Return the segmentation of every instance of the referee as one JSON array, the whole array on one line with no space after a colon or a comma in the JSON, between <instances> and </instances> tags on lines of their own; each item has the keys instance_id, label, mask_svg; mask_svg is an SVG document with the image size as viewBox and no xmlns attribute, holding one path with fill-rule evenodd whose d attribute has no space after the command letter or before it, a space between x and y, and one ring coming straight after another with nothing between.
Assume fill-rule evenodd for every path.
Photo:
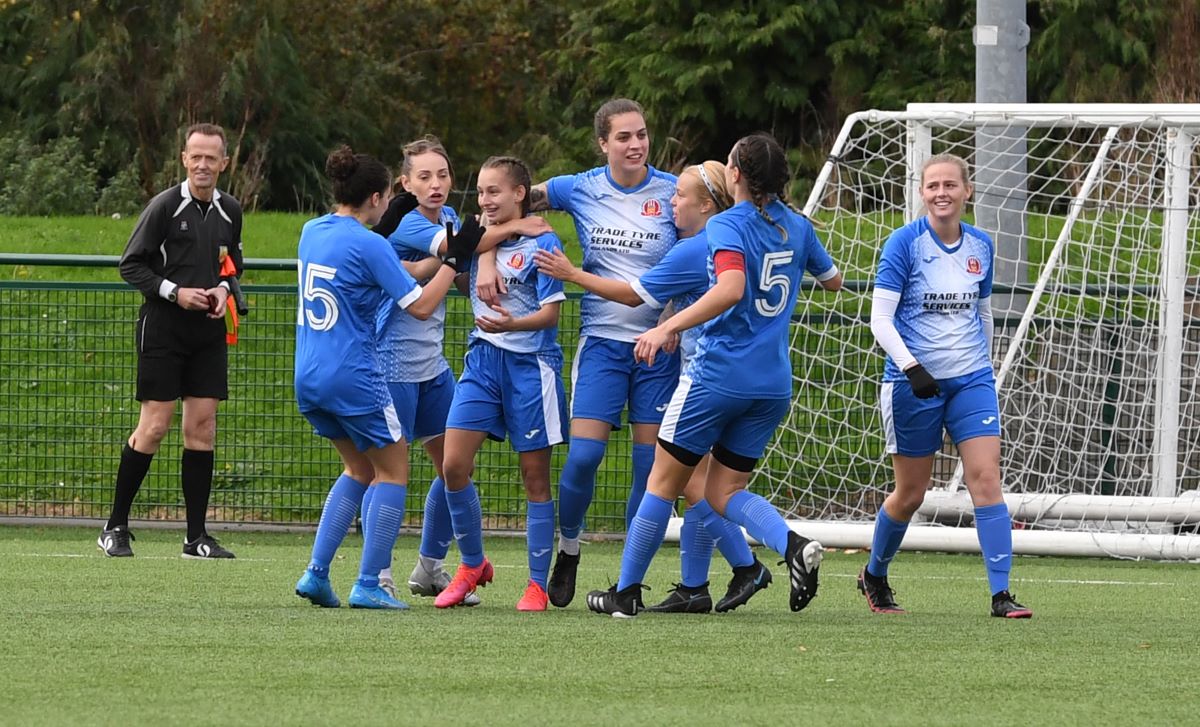
<instances>
[{"instance_id":1,"label":"referee","mask_svg":"<svg viewBox=\"0 0 1200 727\"><path fill-rule=\"evenodd\" d=\"M242 269L242 210L237 200L216 188L218 176L229 165L224 129L214 124L196 124L187 129L182 157L188 180L155 196L143 211L120 260L120 275L145 296L135 330L138 359L136 398L141 403L138 424L122 450L111 515L96 543L108 557L132 557L128 521L130 509L154 456L171 425L177 400L182 399L183 452L182 457L182 488L186 507L187 531L182 557L206 559L235 557L206 532L205 523L213 473L217 402L227 398L227 356L224 319L230 283L220 278L221 254L230 255L240 276Z\"/></svg>"}]
</instances>

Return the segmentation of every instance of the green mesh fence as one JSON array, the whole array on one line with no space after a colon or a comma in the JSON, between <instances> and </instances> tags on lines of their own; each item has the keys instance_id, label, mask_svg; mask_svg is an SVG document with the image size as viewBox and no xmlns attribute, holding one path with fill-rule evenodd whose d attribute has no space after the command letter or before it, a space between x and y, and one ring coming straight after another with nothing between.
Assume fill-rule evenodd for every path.
<instances>
[{"instance_id":1,"label":"green mesh fence","mask_svg":"<svg viewBox=\"0 0 1200 727\"><path fill-rule=\"evenodd\" d=\"M134 327L141 296L123 283L0 281L0 515L38 517L107 517L121 447L136 424ZM210 522L316 523L329 486L341 469L331 445L314 434L295 406L292 382L296 293L291 285L246 286L252 310L241 328L239 343L230 349L230 398L220 407ZM477 478L487 529L523 529L525 502L516 456L505 443L487 442L477 459ZM181 520L184 514L179 480L181 441L177 413L174 427L156 457L133 510L133 518ZM624 503L628 492L630 447L627 430L615 432L597 479L596 495L589 516L590 531L623 531ZM446 356L458 374L472 321L468 300L455 294L448 302ZM425 492L435 472L421 448L413 447L407 526L419 526ZM564 303L559 337L566 357L564 376L568 379L578 331L578 297ZM555 450L552 479L555 483L567 449L562 445ZM84 265L112 264L108 259L79 260ZM285 261L273 261L274 270L287 265Z\"/></svg>"}]
</instances>

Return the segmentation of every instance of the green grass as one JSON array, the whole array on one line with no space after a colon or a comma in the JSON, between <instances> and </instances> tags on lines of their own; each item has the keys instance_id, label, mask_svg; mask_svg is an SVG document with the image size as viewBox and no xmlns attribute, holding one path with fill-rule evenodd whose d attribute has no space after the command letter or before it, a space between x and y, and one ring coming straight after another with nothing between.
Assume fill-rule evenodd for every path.
<instances>
[{"instance_id":1,"label":"green grass","mask_svg":"<svg viewBox=\"0 0 1200 727\"><path fill-rule=\"evenodd\" d=\"M566 611L520 615L512 609L526 578L523 540L492 538L486 543L497 568L497 582L481 591L483 606L442 612L420 598L406 614L315 609L291 594L309 554L311 534L226 533L222 538L240 557L230 562L196 562L179 559L179 533L142 529L133 560L106 560L94 549L94 529L0 528L0 581L6 585L0 604L0 677L5 685L4 724L162 724L202 717L208 724L343 724L357 719L405 724L472 722L487 724L1090 724L1170 724L1194 720L1195 604L1200 596L1200 569L1186 565L1019 557L1013 590L1037 613L1029 622L1005 622L986 616L986 587L978 556L902 554L892 571L908 616L872 616L853 587L853 576L866 560L863 554L830 553L823 567L820 597L801 615L787 611L784 572L774 565L775 585L733 614L700 616L645 615L625 622L587 613L580 596ZM618 570L619 543L586 544L580 588L605 587ZM677 550L667 545L650 570L648 600L661 598L678 573ZM358 537L350 537L334 567L335 588L345 597L361 552ZM405 575L417 543L405 536L396 547L396 572ZM725 565L714 564L714 587L725 582Z\"/></svg>"}]
</instances>

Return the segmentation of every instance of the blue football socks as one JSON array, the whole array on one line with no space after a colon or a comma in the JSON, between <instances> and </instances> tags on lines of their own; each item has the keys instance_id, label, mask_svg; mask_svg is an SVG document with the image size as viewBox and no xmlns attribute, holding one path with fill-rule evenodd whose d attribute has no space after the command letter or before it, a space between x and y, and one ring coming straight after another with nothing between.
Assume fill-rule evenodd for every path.
<instances>
[{"instance_id":1,"label":"blue football socks","mask_svg":"<svg viewBox=\"0 0 1200 727\"><path fill-rule=\"evenodd\" d=\"M681 582L683 586L694 588L707 584L714 544L713 540L704 525L701 513L693 506L686 509L683 518L680 534Z\"/></svg>"},{"instance_id":2,"label":"blue football socks","mask_svg":"<svg viewBox=\"0 0 1200 727\"><path fill-rule=\"evenodd\" d=\"M754 557L743 532L737 524L717 514L706 500L702 500L688 509L696 511L714 544L732 568L750 566L754 561Z\"/></svg>"},{"instance_id":3,"label":"blue football socks","mask_svg":"<svg viewBox=\"0 0 1200 727\"><path fill-rule=\"evenodd\" d=\"M361 502L368 486L343 474L335 482L331 488L322 511L314 543L309 569L319 576L328 577L330 565L336 552L359 510Z\"/></svg>"},{"instance_id":4,"label":"blue football socks","mask_svg":"<svg viewBox=\"0 0 1200 727\"><path fill-rule=\"evenodd\" d=\"M888 567L901 545L909 523L894 520L887 513L885 507L880 507L876 519L869 560L866 569L873 576L880 578L886 578L888 574Z\"/></svg>"},{"instance_id":5,"label":"blue football socks","mask_svg":"<svg viewBox=\"0 0 1200 727\"><path fill-rule=\"evenodd\" d=\"M633 443L632 448L632 483L627 502L625 519L627 533L634 516L646 491L648 479L654 460L656 445Z\"/></svg>"},{"instance_id":6,"label":"blue football socks","mask_svg":"<svg viewBox=\"0 0 1200 727\"><path fill-rule=\"evenodd\" d=\"M785 555L790 531L784 520L770 503L762 497L742 489L733 495L727 503L725 515L727 519L744 527L749 534L781 555Z\"/></svg>"},{"instance_id":7,"label":"blue football socks","mask_svg":"<svg viewBox=\"0 0 1200 727\"><path fill-rule=\"evenodd\" d=\"M578 538L582 529L585 515L593 497L595 485L595 476L603 458L607 443L602 441L583 437L571 437L567 458L560 477L559 492L559 527L564 538Z\"/></svg>"},{"instance_id":8,"label":"blue football socks","mask_svg":"<svg viewBox=\"0 0 1200 727\"><path fill-rule=\"evenodd\" d=\"M407 490L405 484L379 482L369 488L375 491L367 512L366 533L358 583L366 588L378 587L380 570L390 565L392 551L404 517Z\"/></svg>"},{"instance_id":9,"label":"blue football socks","mask_svg":"<svg viewBox=\"0 0 1200 727\"><path fill-rule=\"evenodd\" d=\"M1012 556L1012 533L1010 516L1006 503L1002 502L993 505L975 508L975 525L987 573L990 588L992 595L1008 590Z\"/></svg>"},{"instance_id":10,"label":"blue football socks","mask_svg":"<svg viewBox=\"0 0 1200 727\"><path fill-rule=\"evenodd\" d=\"M627 533L625 546L623 550L618 590L622 590L633 584L642 583L643 579L651 561L661 544L670 518L673 512L673 503L648 492L643 499Z\"/></svg>"},{"instance_id":11,"label":"blue football socks","mask_svg":"<svg viewBox=\"0 0 1200 727\"><path fill-rule=\"evenodd\" d=\"M437 476L432 482L425 501L424 516L419 554L424 557L436 560L444 560L453 539L453 529L447 500L444 480Z\"/></svg>"},{"instance_id":12,"label":"blue football socks","mask_svg":"<svg viewBox=\"0 0 1200 727\"><path fill-rule=\"evenodd\" d=\"M527 541L530 578L545 589L551 564L555 527L555 506L553 500L545 502L527 502Z\"/></svg>"},{"instance_id":13,"label":"blue football socks","mask_svg":"<svg viewBox=\"0 0 1200 727\"><path fill-rule=\"evenodd\" d=\"M477 567L483 563L484 557L482 535L482 520L481 505L478 494L473 482L469 482L465 488L455 491L448 488L445 491L452 523L452 534L458 545L463 564L472 567Z\"/></svg>"}]
</instances>

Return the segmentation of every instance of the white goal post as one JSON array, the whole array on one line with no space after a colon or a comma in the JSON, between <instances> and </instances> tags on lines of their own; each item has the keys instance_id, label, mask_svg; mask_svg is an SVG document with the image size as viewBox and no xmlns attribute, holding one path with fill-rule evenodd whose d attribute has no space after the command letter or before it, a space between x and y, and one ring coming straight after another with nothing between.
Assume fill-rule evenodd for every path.
<instances>
[{"instance_id":1,"label":"white goal post","mask_svg":"<svg viewBox=\"0 0 1200 727\"><path fill-rule=\"evenodd\" d=\"M870 298L878 252L890 231L922 214L919 192L920 164L931 155L949 151L967 159L977 186L967 215L997 239L994 354L1003 428L1002 479L1014 523L1015 552L1200 560L1200 328L1200 105L911 104L904 112L866 111L847 117L804 206L848 282L839 295L806 288L795 311L792 345L795 391L791 413L770 447L752 486L794 521L793 527L834 547L867 548L874 517L893 481L877 410L883 356L869 331ZM905 549L979 551L969 502L953 445L948 442L935 459L935 483L904 542Z\"/></svg>"}]
</instances>

